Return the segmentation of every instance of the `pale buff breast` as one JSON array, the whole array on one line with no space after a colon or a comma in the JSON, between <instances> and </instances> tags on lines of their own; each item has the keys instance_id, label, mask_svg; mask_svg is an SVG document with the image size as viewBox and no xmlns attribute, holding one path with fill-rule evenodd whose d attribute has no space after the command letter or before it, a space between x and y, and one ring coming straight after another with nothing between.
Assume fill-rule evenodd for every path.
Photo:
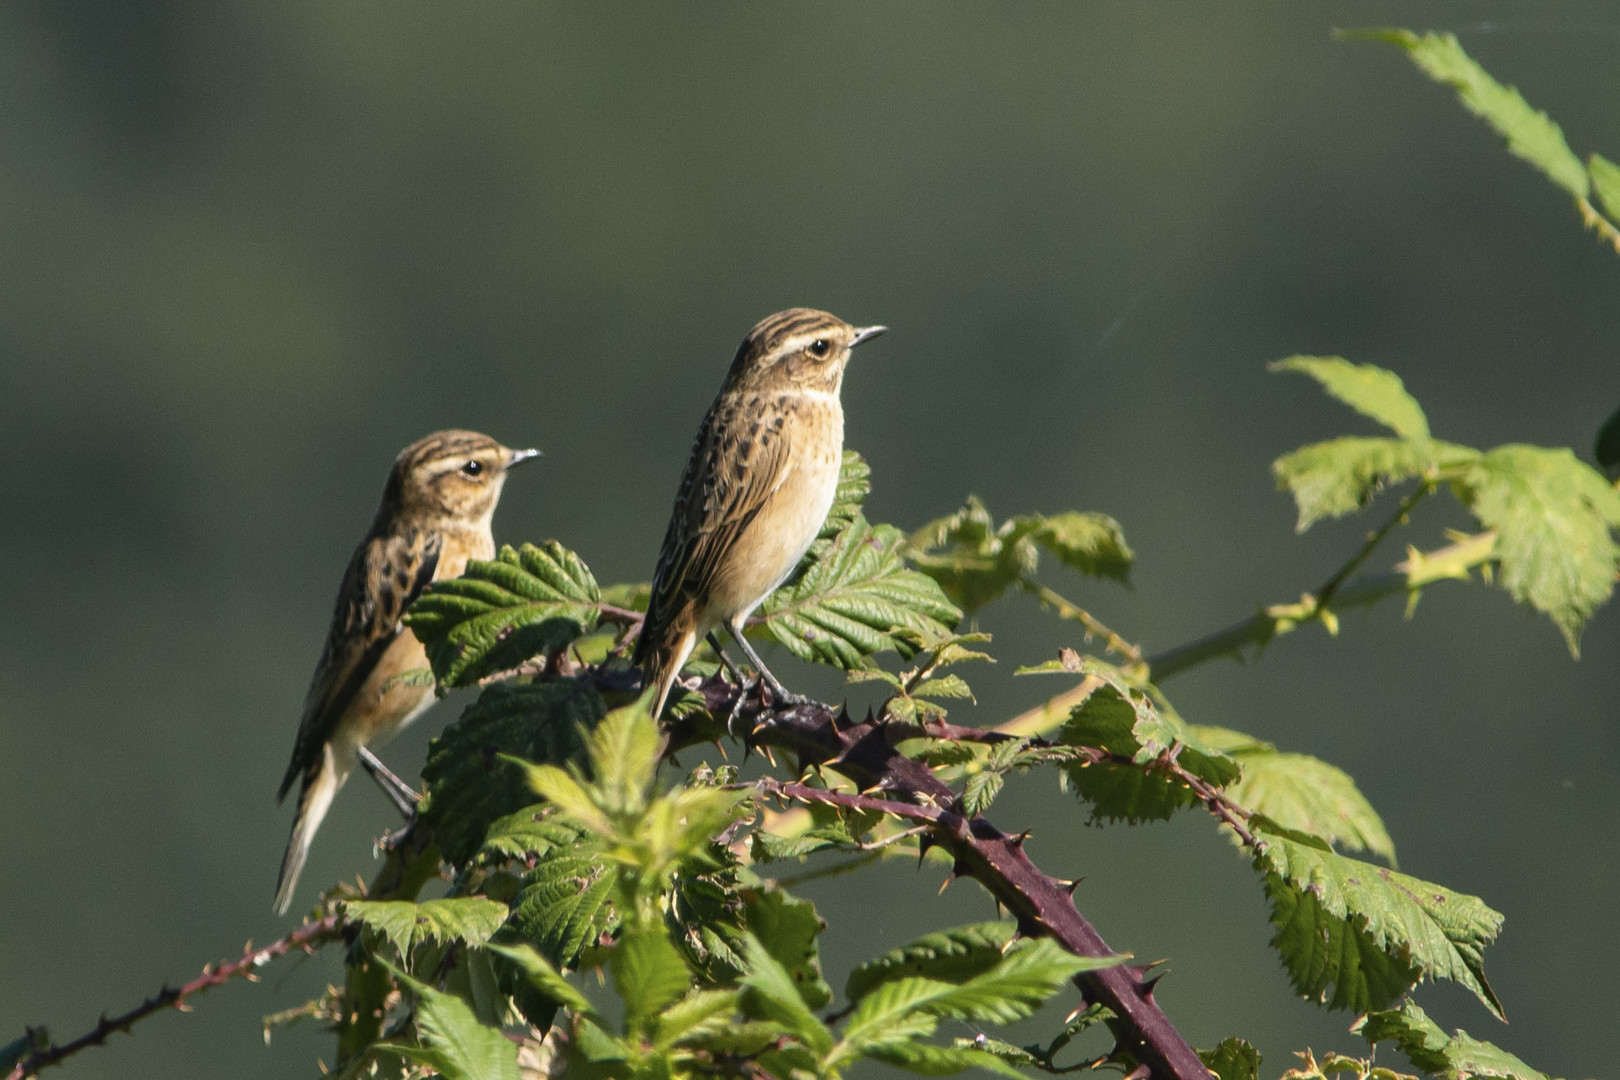
<instances>
[{"instance_id":1,"label":"pale buff breast","mask_svg":"<svg viewBox=\"0 0 1620 1080\"><path fill-rule=\"evenodd\" d=\"M733 548L718 576L701 624L712 625L747 615L792 573L820 531L835 497L842 455L843 413L836 395L817 391L800 391L783 433L790 449L779 482Z\"/></svg>"}]
</instances>

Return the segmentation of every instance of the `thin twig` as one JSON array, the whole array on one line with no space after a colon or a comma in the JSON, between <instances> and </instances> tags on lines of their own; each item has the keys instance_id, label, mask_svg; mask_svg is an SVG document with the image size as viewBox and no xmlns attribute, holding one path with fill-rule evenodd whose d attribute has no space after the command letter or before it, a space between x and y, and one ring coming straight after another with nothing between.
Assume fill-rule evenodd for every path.
<instances>
[{"instance_id":1,"label":"thin twig","mask_svg":"<svg viewBox=\"0 0 1620 1080\"><path fill-rule=\"evenodd\" d=\"M1413 491L1404 498L1387 521L1371 534L1358 552L1318 589L1315 595L1318 612L1325 610L1341 586L1370 556L1374 550L1395 528L1404 523L1417 504L1434 492L1436 481L1426 479Z\"/></svg>"},{"instance_id":2,"label":"thin twig","mask_svg":"<svg viewBox=\"0 0 1620 1080\"><path fill-rule=\"evenodd\" d=\"M339 937L340 915L332 914L315 922L307 923L268 946L256 949L250 943L237 960L206 966L198 977L177 988L166 986L134 1008L116 1017L102 1017L91 1031L65 1044L53 1044L29 1054L11 1070L5 1080L24 1080L90 1046L104 1044L108 1037L118 1031L129 1033L132 1026L142 1019L168 1008L184 1011L187 999L194 994L221 985L235 977L255 978L255 969L295 949L310 951L316 946Z\"/></svg>"},{"instance_id":3,"label":"thin twig","mask_svg":"<svg viewBox=\"0 0 1620 1080\"><path fill-rule=\"evenodd\" d=\"M1128 641L1097 619L1091 613L1068 600L1051 588L1028 577L1020 577L1017 582L1022 590L1036 596L1044 606L1052 607L1060 617L1081 623L1086 629L1088 634L1102 639L1106 648L1122 656L1131 666L1143 664L1143 656L1139 647Z\"/></svg>"}]
</instances>

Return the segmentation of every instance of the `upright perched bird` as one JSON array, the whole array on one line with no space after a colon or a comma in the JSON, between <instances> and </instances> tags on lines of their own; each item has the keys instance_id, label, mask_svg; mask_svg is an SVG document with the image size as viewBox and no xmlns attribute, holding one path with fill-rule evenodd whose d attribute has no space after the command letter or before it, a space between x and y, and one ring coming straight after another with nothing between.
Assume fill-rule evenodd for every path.
<instances>
[{"instance_id":1,"label":"upright perched bird","mask_svg":"<svg viewBox=\"0 0 1620 1080\"><path fill-rule=\"evenodd\" d=\"M365 766L398 804L408 805L411 789L386 769L365 746L387 739L434 702L432 685L394 677L429 665L421 643L400 621L406 609L430 581L461 575L469 559L490 559L495 555L490 523L509 468L538 454L536 450L511 450L485 435L465 430L439 431L405 448L394 461L376 517L352 557L341 584L329 633L308 692L293 754L279 791L278 803L299 780L298 812L280 870L275 909L285 914L314 835L338 790L359 762Z\"/></svg>"},{"instance_id":2,"label":"upright perched bird","mask_svg":"<svg viewBox=\"0 0 1620 1080\"><path fill-rule=\"evenodd\" d=\"M779 700L802 701L782 687L743 636L744 622L761 601L790 575L820 531L835 495L842 454L843 416L839 393L851 348L885 331L882 325L858 329L825 312L796 307L762 319L745 337L701 426L682 480L659 556L648 609L635 654L646 685L656 687L654 716L661 712L672 685L696 644L724 624Z\"/></svg>"}]
</instances>

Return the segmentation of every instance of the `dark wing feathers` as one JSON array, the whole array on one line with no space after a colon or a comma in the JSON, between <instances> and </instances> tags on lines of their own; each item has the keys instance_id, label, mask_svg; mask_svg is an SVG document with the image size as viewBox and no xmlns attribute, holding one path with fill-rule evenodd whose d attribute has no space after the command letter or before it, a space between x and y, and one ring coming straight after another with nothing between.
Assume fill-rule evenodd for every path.
<instances>
[{"instance_id":1,"label":"dark wing feathers","mask_svg":"<svg viewBox=\"0 0 1620 1080\"><path fill-rule=\"evenodd\" d=\"M682 481L660 554L646 620L635 658L640 664L663 637L662 630L691 601L707 592L728 553L780 482L789 449L779 427L760 421L761 403L756 399L724 398L714 404L701 427Z\"/></svg>"},{"instance_id":2,"label":"dark wing feathers","mask_svg":"<svg viewBox=\"0 0 1620 1080\"><path fill-rule=\"evenodd\" d=\"M406 535L372 536L356 550L345 573L327 639L308 692L293 755L277 795L280 801L300 775L312 774L319 765L324 744L332 737L339 721L401 628L401 619L407 607L434 578L442 545L441 534L412 531Z\"/></svg>"}]
</instances>

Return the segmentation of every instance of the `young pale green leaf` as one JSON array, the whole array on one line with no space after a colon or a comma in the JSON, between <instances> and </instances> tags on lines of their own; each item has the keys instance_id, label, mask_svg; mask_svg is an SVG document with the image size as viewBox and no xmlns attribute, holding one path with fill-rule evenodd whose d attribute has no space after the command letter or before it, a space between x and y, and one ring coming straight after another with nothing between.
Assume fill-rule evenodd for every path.
<instances>
[{"instance_id":1,"label":"young pale green leaf","mask_svg":"<svg viewBox=\"0 0 1620 1080\"><path fill-rule=\"evenodd\" d=\"M1262 1059L1259 1051L1243 1039L1230 1036L1212 1049L1198 1051L1199 1057L1214 1076L1220 1080L1259 1080L1259 1071Z\"/></svg>"},{"instance_id":2,"label":"young pale green leaf","mask_svg":"<svg viewBox=\"0 0 1620 1080\"><path fill-rule=\"evenodd\" d=\"M913 1041L897 1041L868 1047L865 1052L866 1057L912 1072L927 1076L951 1075L969 1069L978 1069L1019 1080L1025 1080L1026 1075L995 1053L972 1046L955 1045L948 1047Z\"/></svg>"},{"instance_id":3,"label":"young pale green leaf","mask_svg":"<svg viewBox=\"0 0 1620 1080\"><path fill-rule=\"evenodd\" d=\"M1297 355L1269 365L1271 371L1290 371L1304 374L1316 380L1327 393L1364 415L1391 429L1401 438L1421 441L1429 438L1429 427L1422 409L1395 373L1375 366L1354 364L1339 357L1317 357Z\"/></svg>"},{"instance_id":4,"label":"young pale green leaf","mask_svg":"<svg viewBox=\"0 0 1620 1080\"><path fill-rule=\"evenodd\" d=\"M600 805L611 813L634 813L645 807L656 770L662 741L657 723L648 714L644 700L609 712L587 738L587 748Z\"/></svg>"},{"instance_id":5,"label":"young pale green leaf","mask_svg":"<svg viewBox=\"0 0 1620 1080\"><path fill-rule=\"evenodd\" d=\"M581 559L553 540L538 547L527 544L517 550L505 545L493 561L472 560L461 578L436 581L413 603L405 620L424 645L438 679L447 686L466 686L492 673L512 668L535 656L561 647L594 627L601 597L594 578Z\"/></svg>"},{"instance_id":6,"label":"young pale green leaf","mask_svg":"<svg viewBox=\"0 0 1620 1080\"><path fill-rule=\"evenodd\" d=\"M911 535L909 559L922 571L937 580L950 600L971 614L1035 572L1043 548L1066 565L1088 575L1126 581L1134 558L1117 522L1106 515L1071 511L1049 516L1034 514L1012 517L997 527L981 501L970 496L961 511L926 525Z\"/></svg>"},{"instance_id":7,"label":"young pale green leaf","mask_svg":"<svg viewBox=\"0 0 1620 1080\"><path fill-rule=\"evenodd\" d=\"M1588 159L1588 173L1592 188L1608 216L1612 218L1620 218L1620 166L1593 152Z\"/></svg>"},{"instance_id":8,"label":"young pale green leaf","mask_svg":"<svg viewBox=\"0 0 1620 1080\"><path fill-rule=\"evenodd\" d=\"M1094 819L1136 821L1166 819L1195 800L1191 790L1159 766L1160 759L1176 747L1176 761L1185 769L1218 788L1239 778L1239 766L1216 746L1206 744L1195 728L1184 723L1150 686L1093 657L1082 658L1079 669L1103 680L1103 684L1072 711L1058 738L1066 746L1096 748L1131 759L1129 764L1106 760L1092 765L1083 757L1065 765L1065 779L1078 796L1091 803Z\"/></svg>"},{"instance_id":9,"label":"young pale green leaf","mask_svg":"<svg viewBox=\"0 0 1620 1080\"><path fill-rule=\"evenodd\" d=\"M962 510L928 524L912 533L908 541L908 556L913 565L939 583L947 597L969 615L997 598L1024 576L1035 572L1040 554L1033 542L1006 545L984 505L975 497L969 496Z\"/></svg>"},{"instance_id":10,"label":"young pale green leaf","mask_svg":"<svg viewBox=\"0 0 1620 1080\"><path fill-rule=\"evenodd\" d=\"M778 888L746 889L742 894L742 925L788 973L806 1004L813 1009L823 1008L831 1002L832 992L822 975L819 959L819 937L823 923L812 901L792 896Z\"/></svg>"},{"instance_id":11,"label":"young pale green leaf","mask_svg":"<svg viewBox=\"0 0 1620 1080\"><path fill-rule=\"evenodd\" d=\"M1459 1030L1448 1036L1415 1004L1409 1001L1394 1010L1369 1013L1354 1028L1372 1045L1385 1041L1393 1041L1416 1067L1445 1080L1469 1080L1491 1078L1506 1080L1549 1080L1545 1074L1529 1066L1516 1056L1487 1042L1476 1040Z\"/></svg>"},{"instance_id":12,"label":"young pale green leaf","mask_svg":"<svg viewBox=\"0 0 1620 1080\"><path fill-rule=\"evenodd\" d=\"M916 1044L916 1040L933 1033L940 1018L985 1022L1008 1023L1028 1017L1076 972L1120 964L1125 957L1081 958L1069 953L1047 937L1008 950L994 964L959 983L915 976L892 978L873 985L859 1000L846 1025L843 1038L827 1059L829 1069L857 1055L873 1055L878 1048Z\"/></svg>"},{"instance_id":13,"label":"young pale green leaf","mask_svg":"<svg viewBox=\"0 0 1620 1080\"><path fill-rule=\"evenodd\" d=\"M931 577L906 567L902 559L903 536L890 525L873 526L858 516L794 581L773 593L762 606L763 624L750 631L757 636L770 635L798 657L846 669L860 665L864 657L889 648L909 657L915 650L905 630L946 637L962 616Z\"/></svg>"},{"instance_id":14,"label":"young pale green leaf","mask_svg":"<svg viewBox=\"0 0 1620 1080\"><path fill-rule=\"evenodd\" d=\"M580 732L593 726L605 710L598 692L572 679L523 684L499 683L486 687L474 702L432 742L423 772L430 794L420 810L445 858L460 867L479 852L492 823L535 802L523 771L501 760L502 754L539 762L567 762L583 753Z\"/></svg>"},{"instance_id":15,"label":"young pale green leaf","mask_svg":"<svg viewBox=\"0 0 1620 1080\"><path fill-rule=\"evenodd\" d=\"M533 988L579 1016L592 1019L600 1025L606 1024L586 998L529 945L508 946L491 944L487 948L510 961Z\"/></svg>"},{"instance_id":16,"label":"young pale green leaf","mask_svg":"<svg viewBox=\"0 0 1620 1080\"><path fill-rule=\"evenodd\" d=\"M551 765L526 765L525 769L530 787L556 809L562 818L599 837L613 835L615 822L601 809L594 797L594 791L564 769Z\"/></svg>"},{"instance_id":17,"label":"young pale green leaf","mask_svg":"<svg viewBox=\"0 0 1620 1080\"><path fill-rule=\"evenodd\" d=\"M772 1054L769 1049L774 1045L782 1048L784 1038L791 1037L793 1033L782 1025L770 1021L752 1020L740 1021L727 1017L720 1022L709 1020L695 1027L679 1039L677 1045L683 1049L703 1051L712 1055L754 1059L773 1058L773 1063L788 1066L778 1071L767 1071L766 1076L790 1076L792 1068L802 1068L812 1075L819 1064L819 1057L802 1046L796 1046L798 1054Z\"/></svg>"},{"instance_id":18,"label":"young pale green leaf","mask_svg":"<svg viewBox=\"0 0 1620 1080\"><path fill-rule=\"evenodd\" d=\"M504 1037L499 1028L480 1023L471 1006L460 997L439 991L395 970L395 976L415 997L414 1019L419 1042L415 1044L384 1042L374 1044L377 1049L430 1067L448 1080L520 1080L517 1059L517 1045Z\"/></svg>"},{"instance_id":19,"label":"young pale green leaf","mask_svg":"<svg viewBox=\"0 0 1620 1080\"><path fill-rule=\"evenodd\" d=\"M609 967L615 988L625 1005L627 1030L645 1035L652 1031L654 1020L664 1008L683 996L691 986L692 975L680 953L661 930L641 929L622 935L609 956Z\"/></svg>"},{"instance_id":20,"label":"young pale green leaf","mask_svg":"<svg viewBox=\"0 0 1620 1080\"><path fill-rule=\"evenodd\" d=\"M692 990L679 1000L659 1011L652 1029L652 1044L656 1050L664 1050L721 1027L735 1027L733 1016L737 1009L739 993L732 989L697 989Z\"/></svg>"},{"instance_id":21,"label":"young pale green leaf","mask_svg":"<svg viewBox=\"0 0 1620 1080\"><path fill-rule=\"evenodd\" d=\"M1009 949L997 965L935 996L923 1007L934 1015L972 1021L1010 1023L1030 1015L1075 974L1115 966L1126 961L1126 956L1086 958L1068 952L1050 938L1039 938Z\"/></svg>"},{"instance_id":22,"label":"young pale green leaf","mask_svg":"<svg viewBox=\"0 0 1620 1080\"><path fill-rule=\"evenodd\" d=\"M1620 525L1620 493L1567 449L1551 449L1517 444L1498 447L1485 454L1457 483L1459 492L1483 525L1497 529L1496 555L1501 565L1500 582L1516 600L1547 614L1562 632L1572 653L1578 655L1579 632L1594 610L1611 596L1620 555L1611 531Z\"/></svg>"},{"instance_id":23,"label":"young pale green leaf","mask_svg":"<svg viewBox=\"0 0 1620 1080\"><path fill-rule=\"evenodd\" d=\"M1302 532L1319 520L1344 516L1362 509L1382 486L1438 471L1444 467L1464 465L1479 456L1476 450L1434 440L1414 440L1378 437L1345 437L1309 445L1278 458L1272 465L1279 489L1291 492L1298 508L1297 531Z\"/></svg>"},{"instance_id":24,"label":"young pale green leaf","mask_svg":"<svg viewBox=\"0 0 1620 1080\"><path fill-rule=\"evenodd\" d=\"M752 1019L775 1022L818 1055L825 1055L833 1046L833 1034L815 1014L800 993L792 975L753 935L745 932L741 937L742 953L746 967L741 980L742 992L739 1002L742 1011Z\"/></svg>"},{"instance_id":25,"label":"young pale green leaf","mask_svg":"<svg viewBox=\"0 0 1620 1080\"><path fill-rule=\"evenodd\" d=\"M590 854L562 850L542 859L524 876L522 887L512 901L510 922L513 929L553 964L566 968L574 967L582 950L598 941L616 925L618 916L610 901L617 883L618 867Z\"/></svg>"},{"instance_id":26,"label":"young pale green leaf","mask_svg":"<svg viewBox=\"0 0 1620 1080\"><path fill-rule=\"evenodd\" d=\"M844 996L856 1003L882 983L902 978L919 977L957 984L985 972L1000 962L1004 949L1016 931L1016 924L1008 920L964 925L928 934L858 966L848 976Z\"/></svg>"},{"instance_id":27,"label":"young pale green leaf","mask_svg":"<svg viewBox=\"0 0 1620 1080\"><path fill-rule=\"evenodd\" d=\"M342 905L345 918L377 930L406 958L415 945L431 940L447 944L454 941L475 945L484 944L504 922L508 913L506 905L484 897L452 897L416 903L404 901L347 901Z\"/></svg>"},{"instance_id":28,"label":"young pale green leaf","mask_svg":"<svg viewBox=\"0 0 1620 1080\"><path fill-rule=\"evenodd\" d=\"M1340 855L1318 838L1286 830L1257 816L1250 823L1262 843L1255 855L1255 867L1264 874L1276 933L1272 939L1297 990L1332 1007L1363 1011L1384 1008L1424 979L1449 979L1470 989L1499 1017L1502 1007L1484 976L1482 951L1498 934L1504 918L1478 899L1381 867Z\"/></svg>"},{"instance_id":29,"label":"young pale green leaf","mask_svg":"<svg viewBox=\"0 0 1620 1080\"><path fill-rule=\"evenodd\" d=\"M963 813L970 818L981 816L986 813L1005 784L1006 771L992 769L982 769L968 774L961 795Z\"/></svg>"},{"instance_id":30,"label":"young pale green leaf","mask_svg":"<svg viewBox=\"0 0 1620 1080\"><path fill-rule=\"evenodd\" d=\"M1242 771L1240 778L1225 789L1227 795L1240 805L1289 829L1313 835L1352 850L1370 851L1395 865L1395 848L1383 822L1346 772L1309 755L1279 753L1274 746L1226 729L1196 726L1192 729L1207 744L1223 750L1238 763Z\"/></svg>"},{"instance_id":31,"label":"young pale green leaf","mask_svg":"<svg viewBox=\"0 0 1620 1080\"><path fill-rule=\"evenodd\" d=\"M1409 30L1387 28L1351 32L1345 36L1389 42L1405 50L1416 66L1435 81L1452 85L1466 109L1484 120L1506 139L1509 152L1532 164L1573 197L1582 200L1588 195L1588 173L1569 147L1559 126L1544 113L1532 108L1515 88L1500 84L1467 55L1454 35L1429 33L1419 35Z\"/></svg>"},{"instance_id":32,"label":"young pale green leaf","mask_svg":"<svg viewBox=\"0 0 1620 1080\"><path fill-rule=\"evenodd\" d=\"M827 1069L834 1070L878 1047L889 1045L911 1045L933 1034L938 1027L939 1017L925 1008L928 1004L953 988L952 984L924 978L903 978L882 983L862 999L848 1019L842 1037L827 1057Z\"/></svg>"},{"instance_id":33,"label":"young pale green leaf","mask_svg":"<svg viewBox=\"0 0 1620 1080\"><path fill-rule=\"evenodd\" d=\"M1029 541L1050 552L1065 565L1088 576L1108 578L1123 582L1128 581L1135 555L1126 542L1120 525L1112 518L1101 513L1068 511L1050 516L1036 514L1015 516L1004 523L999 532L1003 543L1012 546Z\"/></svg>"}]
</instances>

